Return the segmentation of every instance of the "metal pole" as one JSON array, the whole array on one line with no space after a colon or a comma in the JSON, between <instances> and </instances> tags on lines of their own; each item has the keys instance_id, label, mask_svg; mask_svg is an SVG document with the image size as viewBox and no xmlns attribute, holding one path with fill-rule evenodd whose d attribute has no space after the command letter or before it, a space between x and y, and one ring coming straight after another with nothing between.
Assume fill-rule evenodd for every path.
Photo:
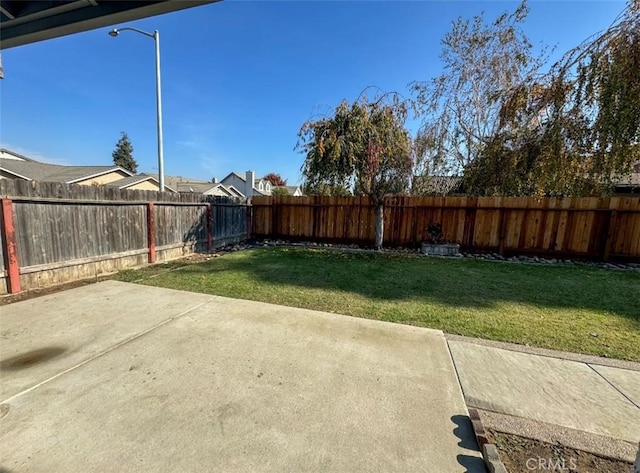
<instances>
[{"instance_id":1,"label":"metal pole","mask_svg":"<svg viewBox=\"0 0 640 473\"><path fill-rule=\"evenodd\" d=\"M158 30L155 30L153 35L155 42L156 74L156 84L157 106L157 129L158 151L159 188L162 193L165 190L164 177L163 143L162 128L162 115L161 92L160 52L160 39Z\"/></svg>"}]
</instances>

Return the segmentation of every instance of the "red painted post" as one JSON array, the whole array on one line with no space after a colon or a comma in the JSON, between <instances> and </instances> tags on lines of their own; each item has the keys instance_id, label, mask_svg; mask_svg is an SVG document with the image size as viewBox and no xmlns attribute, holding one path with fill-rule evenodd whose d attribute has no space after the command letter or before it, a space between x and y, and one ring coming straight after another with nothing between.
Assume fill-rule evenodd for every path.
<instances>
[{"instance_id":1,"label":"red painted post","mask_svg":"<svg viewBox=\"0 0 640 473\"><path fill-rule=\"evenodd\" d=\"M17 254L17 248L15 230L13 218L13 204L12 199L2 198L2 233L4 245L3 251L5 262L5 266L8 275L7 282L7 289L9 293L14 294L20 292L21 288L20 283L19 266Z\"/></svg>"},{"instance_id":2,"label":"red painted post","mask_svg":"<svg viewBox=\"0 0 640 473\"><path fill-rule=\"evenodd\" d=\"M148 242L148 259L149 263L155 263L156 259L155 229L154 204L152 201L147 204L147 220Z\"/></svg>"},{"instance_id":3,"label":"red painted post","mask_svg":"<svg viewBox=\"0 0 640 473\"><path fill-rule=\"evenodd\" d=\"M206 221L207 243L207 250L210 251L213 249L213 233L212 229L213 225L212 216L212 203L208 203L206 211Z\"/></svg>"}]
</instances>

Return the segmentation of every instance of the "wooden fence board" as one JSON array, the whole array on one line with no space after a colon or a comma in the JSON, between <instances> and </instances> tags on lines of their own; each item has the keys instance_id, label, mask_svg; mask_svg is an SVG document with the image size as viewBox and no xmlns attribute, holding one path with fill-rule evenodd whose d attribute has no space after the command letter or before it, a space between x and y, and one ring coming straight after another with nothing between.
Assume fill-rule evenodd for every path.
<instances>
[{"instance_id":1,"label":"wooden fence board","mask_svg":"<svg viewBox=\"0 0 640 473\"><path fill-rule=\"evenodd\" d=\"M163 246L179 243L196 242L202 242L206 241L206 227L207 209L206 205L182 206L174 206L169 203L165 204L155 204L156 240L156 245Z\"/></svg>"},{"instance_id":2,"label":"wooden fence board","mask_svg":"<svg viewBox=\"0 0 640 473\"><path fill-rule=\"evenodd\" d=\"M445 240L458 243L467 251L499 251L505 254L525 253L554 256L601 258L609 257L640 261L640 199L632 197L596 198L531 198L420 197L394 196L385 201L385 246L417 246L428 238L426 229L430 223L441 222ZM253 199L254 209L253 235L257 237L273 237L373 245L375 230L375 211L372 201L365 197L288 197L257 197Z\"/></svg>"},{"instance_id":3,"label":"wooden fence board","mask_svg":"<svg viewBox=\"0 0 640 473\"><path fill-rule=\"evenodd\" d=\"M107 268L111 267L114 259L143 254L153 244L160 249L179 249L162 258L176 257L182 254L182 249L188 245L193 252L192 243L200 243L199 249L206 249L208 240L207 209L211 205L213 248L247 239L247 207L230 199L193 194L175 194L150 191L129 191L101 186L85 186L0 179L0 196L9 198L12 203L16 253L19 266L31 274L43 271L60 270L59 282L73 279L74 265L105 263ZM5 242L0 239L0 269L4 269ZM147 229L152 216L155 225L154 238L149 238ZM130 258L127 263L117 263L121 266L140 264L138 258ZM32 283L38 281L38 277L29 279ZM148 208L154 213L148 215Z\"/></svg>"},{"instance_id":4,"label":"wooden fence board","mask_svg":"<svg viewBox=\"0 0 640 473\"><path fill-rule=\"evenodd\" d=\"M144 248L146 244L146 234L143 229L146 218L145 209L141 206L100 206L22 202L14 202L19 261L21 266L31 266L69 260L86 258Z\"/></svg>"}]
</instances>

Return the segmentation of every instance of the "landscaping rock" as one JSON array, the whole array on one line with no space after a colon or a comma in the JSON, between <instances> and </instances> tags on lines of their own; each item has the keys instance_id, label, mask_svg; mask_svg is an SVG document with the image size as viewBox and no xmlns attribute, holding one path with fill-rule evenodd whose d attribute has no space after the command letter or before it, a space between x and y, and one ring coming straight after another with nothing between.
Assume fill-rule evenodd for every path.
<instances>
[{"instance_id":1,"label":"landscaping rock","mask_svg":"<svg viewBox=\"0 0 640 473\"><path fill-rule=\"evenodd\" d=\"M517 255L506 257L497 253L479 253L457 252L459 253L448 255L436 255L441 257L462 258L470 258L484 260L509 262L544 265L584 266L619 271L640 271L640 263L627 263L627 264L592 261L575 261L567 259L547 258L537 256ZM227 252L256 247L264 247L287 246L318 248L347 249L365 251L374 251L373 247L362 247L357 244L336 244L312 242L290 242L282 240L271 240L267 239L253 244L238 245L226 247L223 250ZM398 247L396 248L384 248L382 251L386 253L400 253L413 254L421 252L421 248L412 248ZM434 255L430 251L428 255Z\"/></svg>"}]
</instances>

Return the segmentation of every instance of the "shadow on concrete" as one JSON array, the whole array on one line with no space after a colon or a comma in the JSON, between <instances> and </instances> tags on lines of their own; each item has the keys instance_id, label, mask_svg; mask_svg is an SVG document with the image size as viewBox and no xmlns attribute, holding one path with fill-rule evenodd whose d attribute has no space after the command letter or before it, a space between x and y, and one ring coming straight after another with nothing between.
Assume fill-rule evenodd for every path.
<instances>
[{"instance_id":1,"label":"shadow on concrete","mask_svg":"<svg viewBox=\"0 0 640 473\"><path fill-rule=\"evenodd\" d=\"M481 458L468 455L464 455L458 454L456 458L459 464L465 468L467 473L486 473L487 471L484 462Z\"/></svg>"},{"instance_id":2,"label":"shadow on concrete","mask_svg":"<svg viewBox=\"0 0 640 473\"><path fill-rule=\"evenodd\" d=\"M469 418L467 416L459 415L451 416L451 420L456 426L453 431L454 435L459 439L458 445L463 448L479 451L472 425Z\"/></svg>"},{"instance_id":3,"label":"shadow on concrete","mask_svg":"<svg viewBox=\"0 0 640 473\"><path fill-rule=\"evenodd\" d=\"M291 248L265 249L257 249L238 258L221 258L205 263L184 268L181 273L187 276L224 278L226 272L243 273L251 279L281 286L294 286L358 294L374 300L393 301L434 302L456 307L491 308L502 302L512 302L551 308L584 309L628 317L640 323L640 272L606 270L580 266L551 265L545 266L466 260L429 258L418 256L352 253ZM186 285L185 290L195 290L186 280Z\"/></svg>"},{"instance_id":4,"label":"shadow on concrete","mask_svg":"<svg viewBox=\"0 0 640 473\"><path fill-rule=\"evenodd\" d=\"M454 435L459 439L458 446L470 450L479 451L472 425L469 418L467 416L459 415L455 415L450 418L451 420L456 427L453 430ZM482 473L486 472L485 464L482 458L470 455L465 455L459 454L456 458L459 464L460 464L470 473Z\"/></svg>"},{"instance_id":5,"label":"shadow on concrete","mask_svg":"<svg viewBox=\"0 0 640 473\"><path fill-rule=\"evenodd\" d=\"M50 346L26 352L0 361L0 371L15 371L29 368L35 365L48 361L61 355L67 351L66 347L58 346Z\"/></svg>"}]
</instances>

